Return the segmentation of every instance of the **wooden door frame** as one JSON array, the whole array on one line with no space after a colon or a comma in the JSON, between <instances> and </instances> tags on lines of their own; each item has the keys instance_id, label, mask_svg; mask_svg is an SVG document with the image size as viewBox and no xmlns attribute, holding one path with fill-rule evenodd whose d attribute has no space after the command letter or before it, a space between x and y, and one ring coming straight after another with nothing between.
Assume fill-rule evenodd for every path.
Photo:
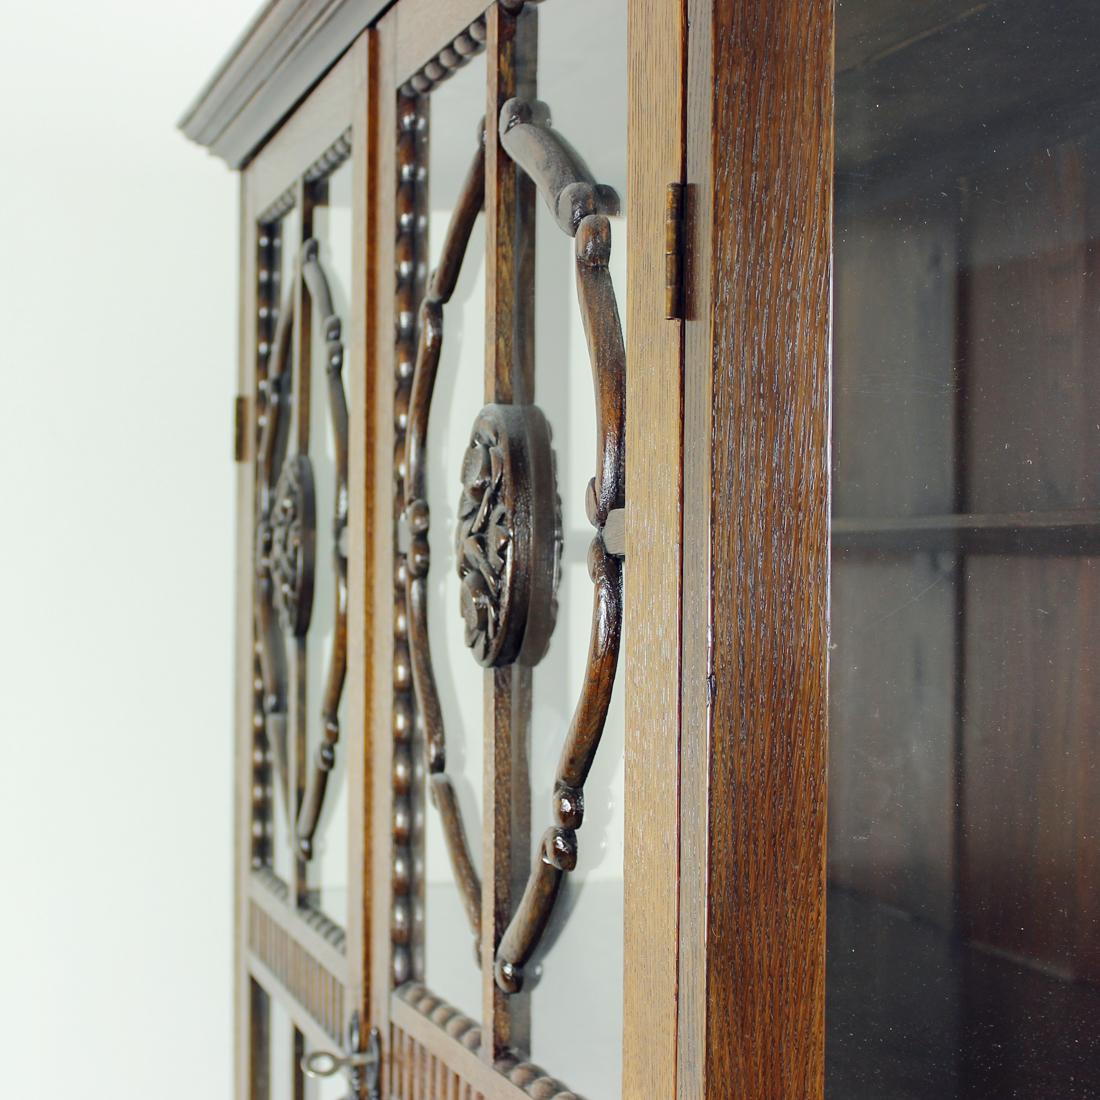
<instances>
[{"instance_id":1,"label":"wooden door frame","mask_svg":"<svg viewBox=\"0 0 1100 1100\"><path fill-rule=\"evenodd\" d=\"M687 87L687 273L684 380L683 682L682 686L678 1094L682 1098L821 1098L824 1088L825 854L829 552L830 332L833 164L833 0L687 0L690 17Z\"/></svg>"},{"instance_id":2,"label":"wooden door frame","mask_svg":"<svg viewBox=\"0 0 1100 1100\"><path fill-rule=\"evenodd\" d=\"M347 759L349 854L348 909L343 927L314 910L307 915L296 904L297 883L281 884L253 867L252 841L257 783L254 756L255 679L253 645L256 378L258 349L258 227L262 217L292 193L302 203L302 179L314 164L321 170L333 156L351 157L353 177L352 302L360 303L346 320L344 374L350 408L363 407L366 370L367 264L366 230L369 121L368 82L370 35L363 33L243 171L240 182L240 316L238 381L236 589L235 962L235 1088L237 1097L264 1100L268 1095L269 1002L276 997L304 1037L323 1049L341 1049L352 1012L365 1013L366 964L364 838L369 802L364 732L367 705L362 677L347 675L344 725L339 750ZM352 503L348 525L349 669L362 658L363 585L367 510ZM353 415L349 427L349 478L363 476L364 428ZM341 144L350 130L351 151Z\"/></svg>"},{"instance_id":3,"label":"wooden door frame","mask_svg":"<svg viewBox=\"0 0 1100 1100\"><path fill-rule=\"evenodd\" d=\"M645 506L626 511L627 599L633 601L622 660L626 695L625 949L634 953L624 978L624 1096L675 1095L678 905L676 858L678 827L680 483L681 445L681 322L665 319L665 198L668 185L683 180L684 9L681 0L646 0L629 4L630 158L627 203L631 230L628 281L627 485L637 485ZM375 302L374 483L382 488L394 485L395 333L398 309L392 293L395 265L396 96L401 85L418 74L445 79L442 53L474 21L484 14L491 84L501 102L509 95L509 42L502 10L481 0L402 0L379 22L374 271L380 290ZM424 1074L439 1087L453 1073L486 1097L517 1100L547 1087L541 1069L505 1059L511 1080L464 1043L447 1032L468 1036L473 1025L431 996L418 996L412 1004L393 993L394 932L391 891L379 888L372 897L372 1022L382 1030L392 1062L402 1064L399 1087L407 1084L406 1072ZM380 568L375 576L373 658L374 857L378 883L388 882L393 840L393 707L395 628L392 571ZM374 506L376 561L386 561L394 555L394 501L378 492ZM486 1003L495 1042L500 1001L487 989ZM486 791L507 788L507 780L487 775ZM495 127L486 178L494 177ZM563 1052L563 1065L548 1067L568 1078L568 1056ZM499 878L494 886L499 904L507 884ZM650 419L631 418L633 403Z\"/></svg>"}]
</instances>

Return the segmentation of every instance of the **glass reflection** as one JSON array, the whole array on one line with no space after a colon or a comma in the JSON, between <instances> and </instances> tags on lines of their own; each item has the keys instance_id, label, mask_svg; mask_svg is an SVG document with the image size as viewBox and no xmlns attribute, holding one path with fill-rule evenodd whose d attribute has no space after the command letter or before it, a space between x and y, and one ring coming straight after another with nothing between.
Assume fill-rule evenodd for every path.
<instances>
[{"instance_id":1,"label":"glass reflection","mask_svg":"<svg viewBox=\"0 0 1100 1100\"><path fill-rule=\"evenodd\" d=\"M1100 79L1095 53L1100 11L1086 3L898 4L872 0L839 5L837 21L837 140L834 371L834 460L826 1095L837 1098L1091 1097L1100 1094L1100 738L1100 618L1100 405L1091 350L1100 310L1097 279L1100 139L1092 105Z\"/></svg>"}]
</instances>

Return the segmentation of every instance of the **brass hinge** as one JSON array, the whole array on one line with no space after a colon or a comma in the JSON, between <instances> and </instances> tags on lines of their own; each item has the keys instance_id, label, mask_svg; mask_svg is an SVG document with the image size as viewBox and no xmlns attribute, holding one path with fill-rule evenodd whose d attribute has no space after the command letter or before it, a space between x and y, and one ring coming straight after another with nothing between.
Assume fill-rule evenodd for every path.
<instances>
[{"instance_id":1,"label":"brass hinge","mask_svg":"<svg viewBox=\"0 0 1100 1100\"><path fill-rule=\"evenodd\" d=\"M669 183L666 192L665 237L665 283L666 317L670 319L683 319L683 313L684 193L684 185L680 183Z\"/></svg>"},{"instance_id":2,"label":"brass hinge","mask_svg":"<svg viewBox=\"0 0 1100 1100\"><path fill-rule=\"evenodd\" d=\"M237 395L234 402L234 461L240 463L244 461L246 456L246 432L247 400L243 395Z\"/></svg>"}]
</instances>

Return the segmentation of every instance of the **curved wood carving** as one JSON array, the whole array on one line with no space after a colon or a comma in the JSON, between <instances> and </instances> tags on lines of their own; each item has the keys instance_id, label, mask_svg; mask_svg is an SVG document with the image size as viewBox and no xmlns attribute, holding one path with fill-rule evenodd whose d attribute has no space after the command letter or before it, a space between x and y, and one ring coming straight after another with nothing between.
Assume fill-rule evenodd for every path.
<instances>
[{"instance_id":1,"label":"curved wood carving","mask_svg":"<svg viewBox=\"0 0 1100 1100\"><path fill-rule=\"evenodd\" d=\"M302 247L302 275L308 288L314 309L322 317L326 352L326 373L333 438L336 476L332 525L334 574L336 579L333 639L322 702L323 738L315 754L314 767L297 820L297 841L301 856L307 860L313 855L313 841L323 806L329 776L334 767L340 732L338 712L346 675L347 639L347 561L345 541L348 517L348 414L343 377L344 353L341 322L335 311L329 285L319 259L317 241L310 239Z\"/></svg>"},{"instance_id":2,"label":"curved wood carving","mask_svg":"<svg viewBox=\"0 0 1100 1100\"><path fill-rule=\"evenodd\" d=\"M604 528L610 512L623 506L625 495L625 351L619 314L608 266L611 247L609 215L618 214L620 200L612 188L597 184L577 153L550 126L546 106L514 99L503 105L499 128L501 143L512 160L532 178L562 230L575 239L577 291L591 361L597 409L597 470L587 489L586 510L596 532L589 551L589 570L595 589L587 672L556 772L552 825L544 835L523 896L496 952L495 980L504 993L522 989L524 968L549 920L563 874L577 866L577 830L583 821L583 789L602 735L616 673L622 621L622 565L604 544ZM405 454L407 478L404 516L409 536L407 595L413 681L425 732L433 798L442 815L452 866L476 937L480 924L480 889L452 785L447 777L443 719L430 661L426 600L429 553L424 457L431 400L439 364L442 336L442 307L452 294L473 222L484 201L484 164L479 151L452 220L439 269L434 275L421 310L422 332L414 379ZM480 418L464 468L459 534L459 571L464 580L463 611L478 660L491 665L504 649L504 586L512 583L510 554L516 535L516 505L505 498L506 456L501 434L484 431ZM518 656L514 637L501 664Z\"/></svg>"},{"instance_id":3,"label":"curved wood carving","mask_svg":"<svg viewBox=\"0 0 1100 1100\"><path fill-rule=\"evenodd\" d=\"M563 874L576 868L578 831L584 814L583 788L600 743L616 674L623 613L622 565L619 559L607 552L603 531L611 510L623 507L625 496L625 349L618 309L608 265L611 251L610 216L619 212L619 198L612 188L596 184L578 154L550 127L547 107L513 98L502 107L499 126L501 145L517 165L532 179L562 229L575 239L577 291L592 369L597 411L597 472L589 485L585 507L596 532L588 554L589 572L594 584L593 614L586 675L558 765L553 794L553 824L544 834L520 903L496 951L495 981L505 993L517 993L523 986L523 968L533 952L549 920Z\"/></svg>"},{"instance_id":4,"label":"curved wood carving","mask_svg":"<svg viewBox=\"0 0 1100 1100\"><path fill-rule=\"evenodd\" d=\"M257 498L255 631L257 655L263 689L262 714L287 814L292 816L288 753L287 659L284 632L300 638L307 633L312 609L315 527L313 477L309 457L302 453L287 459L294 297L294 286L289 287L274 336L272 367L267 379L267 399L256 457ZM332 525L336 582L334 637L322 703L323 740L317 752L313 774L294 825L300 855L309 860L339 737L338 710L346 673L346 625L347 591L345 536L348 514L347 466L348 452L348 414L342 374L343 350L340 319L336 316L329 286L320 263L317 242L309 239L302 247L295 278L304 279L325 333L329 406L335 444L336 486Z\"/></svg>"},{"instance_id":5,"label":"curved wood carving","mask_svg":"<svg viewBox=\"0 0 1100 1100\"><path fill-rule=\"evenodd\" d=\"M454 292L472 229L484 203L484 131L465 180L446 235L438 268L432 274L420 312L421 332L413 380L405 445L405 519L410 540L406 557L406 591L411 670L418 711L423 725L432 799L441 814L449 858L476 944L480 934L481 889L453 785L446 772L446 749L443 716L431 662L428 631L427 578L430 563L428 538L430 516L427 499L426 445L430 410L439 366L443 334L443 308Z\"/></svg>"}]
</instances>

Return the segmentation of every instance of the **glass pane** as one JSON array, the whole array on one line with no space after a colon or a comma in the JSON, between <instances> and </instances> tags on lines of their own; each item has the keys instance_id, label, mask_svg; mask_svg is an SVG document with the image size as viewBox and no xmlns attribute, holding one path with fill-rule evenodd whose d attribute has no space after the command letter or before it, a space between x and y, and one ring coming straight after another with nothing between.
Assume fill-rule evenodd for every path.
<instances>
[{"instance_id":1,"label":"glass pane","mask_svg":"<svg viewBox=\"0 0 1100 1100\"><path fill-rule=\"evenodd\" d=\"M540 950L526 970L530 999L531 1058L582 1095L607 1098L621 1094L623 859L623 680L621 667L599 750L585 787L583 824L578 833L577 869L566 876ZM585 512L585 491L595 471L596 438L595 403L590 362L577 297L573 241L561 232L541 197L536 204L535 394L552 427L564 534L558 616L549 651L533 673L530 761L532 846L550 824L554 776L586 670L594 590L586 558L594 532ZM553 126L580 154L598 182L614 187L625 207L627 157L626 3L591 4L586 0L556 0L539 8L538 97L548 105ZM611 218L611 271L621 316L625 320L627 225L624 217Z\"/></svg>"},{"instance_id":2,"label":"glass pane","mask_svg":"<svg viewBox=\"0 0 1100 1100\"><path fill-rule=\"evenodd\" d=\"M268 298L270 303L271 316L266 326L267 341L271 347L280 311L288 304L288 295L293 293L295 264L301 238L301 217L298 208L293 208L283 216L270 234L272 244L271 267L274 279ZM286 883L293 881L294 849L291 838L291 828L284 792L283 781L278 769L278 754L272 753L269 745L268 751L271 788L268 855L268 862L274 872ZM268 354L267 369L273 368L273 354Z\"/></svg>"},{"instance_id":3,"label":"glass pane","mask_svg":"<svg viewBox=\"0 0 1100 1100\"><path fill-rule=\"evenodd\" d=\"M849 0L838 4L832 603L826 1093L830 1097L891 1099L1100 1096L1100 870L1100 401L1093 350L1100 320L1100 127L1094 107L1100 84L1100 8L1088 3Z\"/></svg>"},{"instance_id":4,"label":"glass pane","mask_svg":"<svg viewBox=\"0 0 1100 1100\"><path fill-rule=\"evenodd\" d=\"M431 653L446 733L447 772L455 789L475 867L481 868L482 740L482 673L465 644L454 543L462 461L472 426L483 403L485 279L483 218L477 219L454 295L444 309L444 337L432 408L427 457L428 501L431 517L428 616ZM481 1017L481 980L474 939L451 867L438 810L425 793L425 980L434 992L475 1020ZM427 99L430 122L428 165L428 270L438 265L447 228L478 145L479 122L485 111L486 62L483 55L456 72Z\"/></svg>"},{"instance_id":5,"label":"glass pane","mask_svg":"<svg viewBox=\"0 0 1100 1100\"><path fill-rule=\"evenodd\" d=\"M269 1070L270 1100L292 1100L296 1095L295 1085L300 1076L298 1062L300 1054L296 1048L296 1030L290 1016L277 998L271 997L269 1001Z\"/></svg>"},{"instance_id":6,"label":"glass pane","mask_svg":"<svg viewBox=\"0 0 1100 1100\"><path fill-rule=\"evenodd\" d=\"M314 782L316 754L324 741L324 710L336 626L337 570L336 552L347 553L343 538L338 548L334 535L337 500L337 466L327 366L328 356L323 320L315 302L311 322L310 438L309 450L313 471L316 515L315 572L312 612L306 647L306 681L305 690L307 746L305 782ZM325 274L346 350L349 333L352 270L352 163L350 159L313 187L312 238L318 242L318 258ZM334 767L328 778L322 814L314 837L314 853L307 870L311 902L342 926L346 921L346 891L348 867L346 736L336 746ZM344 732L346 688L336 709L337 723Z\"/></svg>"}]
</instances>

